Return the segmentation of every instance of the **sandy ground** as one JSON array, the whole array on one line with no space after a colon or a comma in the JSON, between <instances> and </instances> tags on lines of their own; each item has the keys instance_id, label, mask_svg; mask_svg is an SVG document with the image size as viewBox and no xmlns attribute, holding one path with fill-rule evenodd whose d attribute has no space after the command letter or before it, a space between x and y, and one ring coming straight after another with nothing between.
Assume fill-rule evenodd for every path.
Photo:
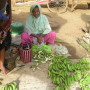
<instances>
[{"instance_id":1,"label":"sandy ground","mask_svg":"<svg viewBox=\"0 0 90 90\"><path fill-rule=\"evenodd\" d=\"M63 44L68 47L69 53L73 56L70 58L75 58L73 59L79 58L86 57L89 53L76 42L77 38L81 37L84 33L82 32L81 28L86 26L87 21L90 20L90 10L85 9L87 10L78 9L73 12L68 11L62 14L58 14L52 13L50 11L49 12L47 8L43 8L43 12L48 18L51 25L53 31L55 31L57 35L57 39L61 40L62 41L70 43L68 44ZM3 85L8 83L12 81L16 81L18 84L19 90L53 90L54 85L52 84L50 79L46 78L48 77L47 73L48 63L47 64L43 64L39 66L41 69L42 70L37 69L34 73L32 70L33 69L31 69L29 64L25 64L27 65L23 67L18 69L18 67L13 71L7 75L4 75L0 73L0 78L4 78L3 83L0 87ZM29 14L29 7L24 6L22 7L18 7L14 6L16 7L12 7L12 17L13 21L17 21L20 22L25 23L25 21L27 17ZM58 26L57 28L55 27ZM75 89L70 89L73 90Z\"/></svg>"},{"instance_id":2,"label":"sandy ground","mask_svg":"<svg viewBox=\"0 0 90 90\"><path fill-rule=\"evenodd\" d=\"M32 63L28 63L27 65L26 63L24 67L18 67L16 68L7 75L4 75L0 73L0 78L3 78L3 82L1 83L3 83L0 87L1 87L6 84L14 81L17 82L17 83L19 90L53 90L53 89L55 85L54 86L51 82L51 79L48 78L48 67L49 63L40 65L39 68L41 69L37 69L33 71L34 70L30 67L34 64ZM24 64L22 62L18 62L21 63L17 65Z\"/></svg>"}]
</instances>

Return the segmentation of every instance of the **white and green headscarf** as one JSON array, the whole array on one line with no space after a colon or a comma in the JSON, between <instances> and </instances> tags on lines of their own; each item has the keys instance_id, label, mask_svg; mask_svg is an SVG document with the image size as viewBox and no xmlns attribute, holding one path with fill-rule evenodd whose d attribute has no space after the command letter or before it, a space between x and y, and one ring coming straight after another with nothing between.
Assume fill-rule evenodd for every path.
<instances>
[{"instance_id":1,"label":"white and green headscarf","mask_svg":"<svg viewBox=\"0 0 90 90\"><path fill-rule=\"evenodd\" d=\"M40 5L36 4L34 4L30 9L30 16L27 18L25 27L32 33L37 34L41 34L39 33L45 34L49 34L47 33L51 32L51 28L49 24L48 20L46 16L42 14L42 11ZM33 10L37 5L40 11L40 16L37 18L33 16L32 12Z\"/></svg>"}]
</instances>

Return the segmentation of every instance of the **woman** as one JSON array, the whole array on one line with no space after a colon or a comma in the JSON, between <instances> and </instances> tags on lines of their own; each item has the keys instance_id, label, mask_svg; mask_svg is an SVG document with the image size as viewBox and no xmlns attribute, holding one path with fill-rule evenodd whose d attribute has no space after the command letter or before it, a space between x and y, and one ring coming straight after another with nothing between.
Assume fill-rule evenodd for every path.
<instances>
[{"instance_id":1,"label":"woman","mask_svg":"<svg viewBox=\"0 0 90 90\"><path fill-rule=\"evenodd\" d=\"M48 45L49 44L53 44L55 40L56 36L56 34L54 31L53 33L49 24L48 20L46 16L42 14L42 11L40 5L36 4L32 6L30 10L30 16L27 18L25 28L26 28L24 33L21 34L21 39L23 44L24 43L35 42L36 38L37 40L37 44L41 44L43 41Z\"/></svg>"},{"instance_id":2,"label":"woman","mask_svg":"<svg viewBox=\"0 0 90 90\"><path fill-rule=\"evenodd\" d=\"M11 22L11 1L9 0L2 0L4 1L0 2L0 5L3 5L1 6L0 7L0 70L5 74L6 74L10 71L7 69L6 69L4 65L5 61L5 51L10 47L11 41L11 32L10 28ZM5 12L6 10L6 15L4 14ZM5 3L2 3L3 2Z\"/></svg>"}]
</instances>

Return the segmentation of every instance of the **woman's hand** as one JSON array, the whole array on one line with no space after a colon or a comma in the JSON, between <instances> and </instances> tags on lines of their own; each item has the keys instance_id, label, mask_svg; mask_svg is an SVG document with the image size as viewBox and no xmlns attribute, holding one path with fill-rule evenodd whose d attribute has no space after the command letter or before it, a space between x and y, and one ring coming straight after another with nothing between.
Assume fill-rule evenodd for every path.
<instances>
[{"instance_id":1,"label":"woman's hand","mask_svg":"<svg viewBox=\"0 0 90 90\"><path fill-rule=\"evenodd\" d=\"M37 39L37 41L40 45L43 41L43 36L46 36L44 35L39 35L31 34L30 36L36 37Z\"/></svg>"},{"instance_id":2,"label":"woman's hand","mask_svg":"<svg viewBox=\"0 0 90 90\"><path fill-rule=\"evenodd\" d=\"M43 40L42 36L39 36L38 35L37 40L40 45L43 41Z\"/></svg>"}]
</instances>

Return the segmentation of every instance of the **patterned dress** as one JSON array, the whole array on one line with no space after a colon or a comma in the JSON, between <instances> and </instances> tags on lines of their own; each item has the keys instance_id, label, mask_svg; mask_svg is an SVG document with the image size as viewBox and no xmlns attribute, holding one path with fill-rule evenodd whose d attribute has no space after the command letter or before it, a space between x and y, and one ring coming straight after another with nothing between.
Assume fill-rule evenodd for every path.
<instances>
[{"instance_id":1,"label":"patterned dress","mask_svg":"<svg viewBox=\"0 0 90 90\"><path fill-rule=\"evenodd\" d=\"M0 27L0 50L5 48L6 51L10 46L11 42L11 33L10 26L9 26L5 28Z\"/></svg>"},{"instance_id":2,"label":"patterned dress","mask_svg":"<svg viewBox=\"0 0 90 90\"><path fill-rule=\"evenodd\" d=\"M8 4L6 8L6 11L9 17L8 20L3 24L5 25L0 26L0 50L5 49L6 50L10 47L11 41L11 0L7 0Z\"/></svg>"}]
</instances>

